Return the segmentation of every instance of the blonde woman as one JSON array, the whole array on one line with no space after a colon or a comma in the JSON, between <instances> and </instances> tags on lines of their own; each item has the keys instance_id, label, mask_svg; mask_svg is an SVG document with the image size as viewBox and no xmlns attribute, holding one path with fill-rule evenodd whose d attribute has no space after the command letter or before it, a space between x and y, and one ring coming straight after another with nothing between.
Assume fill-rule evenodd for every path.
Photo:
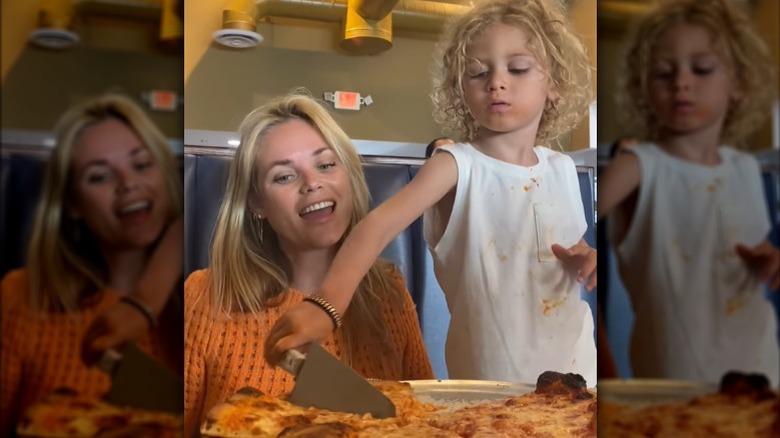
<instances>
[{"instance_id":1,"label":"blonde woman","mask_svg":"<svg viewBox=\"0 0 780 438\"><path fill-rule=\"evenodd\" d=\"M176 253L180 259L181 246L172 245L178 238L172 230L162 237L180 217L182 202L181 180L172 154L163 136L138 106L128 99L117 95L105 95L87 101L65 112L55 129L57 142L48 160L42 192L35 218L25 268L9 272L2 281L2 423L0 434L9 437L25 408L58 388L67 387L81 394L100 397L109 389L110 381L106 374L85 364L81 357L82 344L91 332L96 338L106 333L98 321L134 324L139 320L147 329L122 335L121 340L135 339L139 347L179 371L182 359L182 331L181 308L176 312L172 304L159 314L181 275L181 263L176 267ZM149 260L164 258L174 261L171 269L149 268ZM121 346L121 341L114 340L101 347ZM163 247L168 254L154 253L155 249Z\"/></svg>"},{"instance_id":2,"label":"blonde woman","mask_svg":"<svg viewBox=\"0 0 780 438\"><path fill-rule=\"evenodd\" d=\"M241 143L231 164L225 196L216 222L211 251L210 268L192 273L185 283L185 436L192 436L210 408L228 398L240 388L250 385L272 395L292 390L293 376L263 361L263 343L271 327L286 309L305 300L315 299L309 295L319 284L348 231L368 212L369 196L359 156L347 136L320 104L304 93L296 92L268 103L248 114L239 127ZM323 340L323 346L366 378L399 380L432 378L432 372L423 343L415 309L400 273L389 264L378 262L372 265L362 280L350 310L344 314L343 325Z\"/></svg>"}]
</instances>

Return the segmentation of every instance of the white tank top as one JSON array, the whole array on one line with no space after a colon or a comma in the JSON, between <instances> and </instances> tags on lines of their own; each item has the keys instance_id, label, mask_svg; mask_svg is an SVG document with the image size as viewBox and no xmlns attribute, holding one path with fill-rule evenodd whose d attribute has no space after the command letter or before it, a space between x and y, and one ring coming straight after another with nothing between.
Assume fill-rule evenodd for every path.
<instances>
[{"instance_id":1,"label":"white tank top","mask_svg":"<svg viewBox=\"0 0 780 438\"><path fill-rule=\"evenodd\" d=\"M539 163L531 167L516 166L484 155L467 143L439 148L453 155L457 163L458 175L457 188L451 216L446 229L440 229L436 208L425 213L425 237L432 255L436 276L445 294L451 317L446 346L446 358L449 376L453 379L476 379L534 383L544 370L581 374L590 387L596 384L596 359L593 318L588 304L580 298L580 286L573 275L566 272L550 248L553 242L569 248L582 238L587 227L574 162L567 156L544 147L534 147Z\"/></svg>"},{"instance_id":2,"label":"white tank top","mask_svg":"<svg viewBox=\"0 0 780 438\"><path fill-rule=\"evenodd\" d=\"M734 370L764 373L776 386L780 370L776 323L771 304L764 297L764 288L748 270L734 250L737 243L752 247L765 239L770 229L758 164L753 157L729 148L719 148L721 164L712 168L674 158L653 144L643 144L629 149L638 157L641 175L638 198L632 221L616 250L620 274L630 296L635 316L630 352L635 377L657 377L718 382L727 371Z\"/></svg>"}]
</instances>

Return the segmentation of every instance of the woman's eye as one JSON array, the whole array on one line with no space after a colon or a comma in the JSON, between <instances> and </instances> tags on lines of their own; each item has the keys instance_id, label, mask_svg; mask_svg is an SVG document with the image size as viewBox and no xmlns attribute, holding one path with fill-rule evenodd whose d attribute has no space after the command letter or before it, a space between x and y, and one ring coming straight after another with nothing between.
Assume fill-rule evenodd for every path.
<instances>
[{"instance_id":1,"label":"woman's eye","mask_svg":"<svg viewBox=\"0 0 780 438\"><path fill-rule=\"evenodd\" d=\"M325 163L321 164L318 166L320 170L328 170L336 166L336 163L334 162L327 162L329 163Z\"/></svg>"},{"instance_id":2,"label":"woman's eye","mask_svg":"<svg viewBox=\"0 0 780 438\"><path fill-rule=\"evenodd\" d=\"M140 162L135 165L136 170L141 171L147 170L153 166L153 162L151 161L143 161L145 162Z\"/></svg>"},{"instance_id":3,"label":"woman's eye","mask_svg":"<svg viewBox=\"0 0 780 438\"><path fill-rule=\"evenodd\" d=\"M92 184L98 184L106 182L110 179L110 174L108 173L92 173L87 176L87 183Z\"/></svg>"},{"instance_id":4,"label":"woman's eye","mask_svg":"<svg viewBox=\"0 0 780 438\"><path fill-rule=\"evenodd\" d=\"M701 76L707 75L713 72L714 71L714 67L696 67L696 65L693 69L694 74L699 75L703 75Z\"/></svg>"},{"instance_id":5,"label":"woman's eye","mask_svg":"<svg viewBox=\"0 0 780 438\"><path fill-rule=\"evenodd\" d=\"M289 182L293 179L294 176L290 174L285 174L287 175L281 175L274 178L273 177L273 181L274 183L283 184Z\"/></svg>"}]
</instances>

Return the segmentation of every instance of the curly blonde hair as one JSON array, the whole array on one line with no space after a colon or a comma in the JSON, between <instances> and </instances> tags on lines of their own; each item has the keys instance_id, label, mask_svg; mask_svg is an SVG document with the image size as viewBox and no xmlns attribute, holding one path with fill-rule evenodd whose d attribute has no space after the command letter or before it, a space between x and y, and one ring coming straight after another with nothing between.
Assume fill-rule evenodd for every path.
<instances>
[{"instance_id":1,"label":"curly blonde hair","mask_svg":"<svg viewBox=\"0 0 780 438\"><path fill-rule=\"evenodd\" d=\"M529 49L543 67L558 98L546 103L537 133L537 144L545 144L572 130L585 114L592 98L591 83L591 68L584 44L572 30L564 7L560 0L495 0L482 3L450 22L442 33L433 67L433 90L431 96L434 107L433 117L446 131L469 141L475 139L480 127L464 101L463 80L466 73L467 47L492 24L503 24L519 28L529 36Z\"/></svg>"},{"instance_id":2,"label":"curly blonde hair","mask_svg":"<svg viewBox=\"0 0 780 438\"><path fill-rule=\"evenodd\" d=\"M642 138L658 141L662 126L649 105L649 79L654 46L659 37L668 29L679 24L687 24L700 26L709 32L715 50L728 67L737 87L741 92L741 99L732 101L721 131L721 141L727 144L737 142L759 127L771 109L773 94L766 91L774 75L771 58L766 44L757 34L748 18L732 2L725 0L679 0L665 3L645 16L637 27L625 60L622 88L623 92L618 94L617 99L626 123Z\"/></svg>"}]
</instances>

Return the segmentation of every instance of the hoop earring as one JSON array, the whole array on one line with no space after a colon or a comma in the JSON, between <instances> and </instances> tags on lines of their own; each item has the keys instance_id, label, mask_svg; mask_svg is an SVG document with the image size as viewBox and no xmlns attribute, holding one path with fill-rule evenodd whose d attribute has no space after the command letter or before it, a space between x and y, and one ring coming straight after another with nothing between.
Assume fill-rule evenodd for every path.
<instances>
[{"instance_id":1,"label":"hoop earring","mask_svg":"<svg viewBox=\"0 0 780 438\"><path fill-rule=\"evenodd\" d=\"M263 243L263 218L260 214L256 213L252 213L252 215L253 219L259 223L259 239L262 246Z\"/></svg>"},{"instance_id":2,"label":"hoop earring","mask_svg":"<svg viewBox=\"0 0 780 438\"><path fill-rule=\"evenodd\" d=\"M81 223L78 221L76 221L74 226L73 233L73 238L75 243L80 246L82 238L81 233Z\"/></svg>"}]
</instances>

